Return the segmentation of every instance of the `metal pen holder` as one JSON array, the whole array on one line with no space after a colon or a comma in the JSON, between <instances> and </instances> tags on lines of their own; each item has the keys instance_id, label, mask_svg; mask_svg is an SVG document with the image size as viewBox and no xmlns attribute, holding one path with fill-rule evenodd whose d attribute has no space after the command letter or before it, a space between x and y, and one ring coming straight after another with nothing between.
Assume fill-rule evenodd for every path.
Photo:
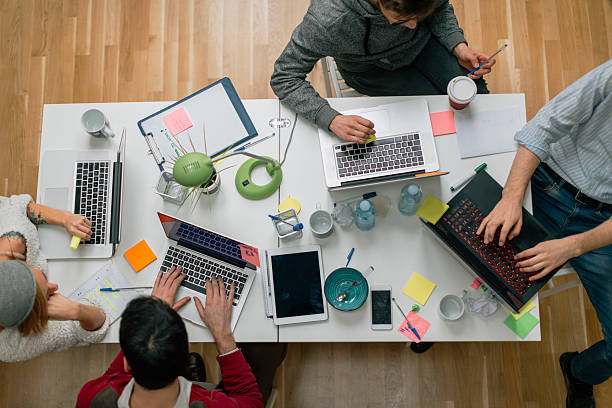
<instances>
[{"instance_id":1,"label":"metal pen holder","mask_svg":"<svg viewBox=\"0 0 612 408\"><path fill-rule=\"evenodd\" d=\"M271 219L272 222L277 233L278 237L284 240L298 239L303 236L302 230L293 231L290 226L278 220ZM300 224L295 209L291 208L286 210L275 215L275 216L284 221L292 225Z\"/></svg>"},{"instance_id":2,"label":"metal pen holder","mask_svg":"<svg viewBox=\"0 0 612 408\"><path fill-rule=\"evenodd\" d=\"M160 175L158 182L157 181L156 193L161 196L164 200L178 205L182 205L185 200L187 196L187 189L182 186L176 182L171 172L163 171Z\"/></svg>"}]
</instances>

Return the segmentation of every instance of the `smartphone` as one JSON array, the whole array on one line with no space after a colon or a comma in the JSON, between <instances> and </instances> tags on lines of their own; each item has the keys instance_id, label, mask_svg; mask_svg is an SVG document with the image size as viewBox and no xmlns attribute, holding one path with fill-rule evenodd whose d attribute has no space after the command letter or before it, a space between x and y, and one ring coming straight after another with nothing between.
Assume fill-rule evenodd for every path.
<instances>
[{"instance_id":1,"label":"smartphone","mask_svg":"<svg viewBox=\"0 0 612 408\"><path fill-rule=\"evenodd\" d=\"M391 287L388 285L373 285L371 291L371 326L372 330L391 330L393 326L392 325L391 300Z\"/></svg>"}]
</instances>

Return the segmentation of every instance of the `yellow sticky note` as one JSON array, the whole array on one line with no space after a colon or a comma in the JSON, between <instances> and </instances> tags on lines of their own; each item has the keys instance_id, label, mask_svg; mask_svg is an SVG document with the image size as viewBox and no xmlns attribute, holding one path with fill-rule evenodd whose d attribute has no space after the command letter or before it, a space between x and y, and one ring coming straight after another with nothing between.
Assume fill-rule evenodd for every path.
<instances>
[{"instance_id":1,"label":"yellow sticky note","mask_svg":"<svg viewBox=\"0 0 612 408\"><path fill-rule=\"evenodd\" d=\"M286 199L281 202L280 203L278 207L278 211L281 212L285 211L291 208L293 208L296 212L297 215L300 211L301 210L301 206L300 202L296 199L288 195Z\"/></svg>"},{"instance_id":2,"label":"yellow sticky note","mask_svg":"<svg viewBox=\"0 0 612 408\"><path fill-rule=\"evenodd\" d=\"M435 225L444 214L449 208L449 206L443 202L432 196L428 195L415 214L434 225Z\"/></svg>"},{"instance_id":3,"label":"yellow sticky note","mask_svg":"<svg viewBox=\"0 0 612 408\"><path fill-rule=\"evenodd\" d=\"M436 284L427 279L416 272L412 274L410 279L401 292L413 299L419 303L424 306L430 296L436 285Z\"/></svg>"},{"instance_id":4,"label":"yellow sticky note","mask_svg":"<svg viewBox=\"0 0 612 408\"><path fill-rule=\"evenodd\" d=\"M371 134L367 140L365 142L366 144L376 140L376 136L373 134Z\"/></svg>"},{"instance_id":5,"label":"yellow sticky note","mask_svg":"<svg viewBox=\"0 0 612 408\"><path fill-rule=\"evenodd\" d=\"M151 263L157 259L156 255L153 252L148 245L144 239L138 243L124 252L124 256L137 273L138 272Z\"/></svg>"},{"instance_id":6,"label":"yellow sticky note","mask_svg":"<svg viewBox=\"0 0 612 408\"><path fill-rule=\"evenodd\" d=\"M512 317L516 320L520 319L521 317L534 308L535 308L535 304L530 300L518 311L520 312L516 313L511 312Z\"/></svg>"}]
</instances>

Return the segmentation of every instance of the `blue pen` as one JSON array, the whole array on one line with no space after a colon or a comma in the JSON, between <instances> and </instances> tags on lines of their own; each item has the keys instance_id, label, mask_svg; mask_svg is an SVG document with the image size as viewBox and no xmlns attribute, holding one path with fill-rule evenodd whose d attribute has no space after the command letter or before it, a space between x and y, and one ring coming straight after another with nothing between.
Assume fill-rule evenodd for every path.
<instances>
[{"instance_id":1,"label":"blue pen","mask_svg":"<svg viewBox=\"0 0 612 408\"><path fill-rule=\"evenodd\" d=\"M377 196L377 192L370 192L359 196L350 198L334 203L334 207L339 204L350 204L357 201L366 200Z\"/></svg>"},{"instance_id":2,"label":"blue pen","mask_svg":"<svg viewBox=\"0 0 612 408\"><path fill-rule=\"evenodd\" d=\"M472 75L473 74L477 71L484 65L488 62L494 57L502 51L508 46L508 44L504 44L503 46L499 48L496 52L483 62L477 67L470 71L468 75Z\"/></svg>"},{"instance_id":3,"label":"blue pen","mask_svg":"<svg viewBox=\"0 0 612 408\"><path fill-rule=\"evenodd\" d=\"M349 267L348 266L352 258L355 248L352 248L349 253L347 257L347 262L345 266L345 267Z\"/></svg>"},{"instance_id":4,"label":"blue pen","mask_svg":"<svg viewBox=\"0 0 612 408\"><path fill-rule=\"evenodd\" d=\"M284 220L277 216L272 215L268 215L270 218L274 220L285 224L291 226L293 231L298 231L303 229L303 224L301 223L296 224L298 225L294 225Z\"/></svg>"},{"instance_id":5,"label":"blue pen","mask_svg":"<svg viewBox=\"0 0 612 408\"><path fill-rule=\"evenodd\" d=\"M406 314L403 311L399 305L394 297L392 299L401 313L403 315L408 327L419 340L421 340L421 338L417 331L411 324L408 319Z\"/></svg>"},{"instance_id":6,"label":"blue pen","mask_svg":"<svg viewBox=\"0 0 612 408\"><path fill-rule=\"evenodd\" d=\"M275 135L274 131L273 133L267 136L260 139L246 144L233 150L233 152L237 152L245 150L247 148L262 142L270 138L275 136Z\"/></svg>"},{"instance_id":7,"label":"blue pen","mask_svg":"<svg viewBox=\"0 0 612 408\"><path fill-rule=\"evenodd\" d=\"M142 286L138 287L131 287L111 288L100 288L100 291L103 292L118 292L122 290L128 290L145 289L152 288L152 286Z\"/></svg>"}]
</instances>

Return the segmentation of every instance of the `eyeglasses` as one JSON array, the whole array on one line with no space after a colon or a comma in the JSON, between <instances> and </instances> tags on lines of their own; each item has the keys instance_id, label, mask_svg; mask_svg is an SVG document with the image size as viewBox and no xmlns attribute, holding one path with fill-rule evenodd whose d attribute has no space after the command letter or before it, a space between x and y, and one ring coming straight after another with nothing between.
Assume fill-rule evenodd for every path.
<instances>
[{"instance_id":1,"label":"eyeglasses","mask_svg":"<svg viewBox=\"0 0 612 408\"><path fill-rule=\"evenodd\" d=\"M378 6L384 16L392 26L399 26L408 23L408 22L417 19L413 17L397 21L392 21L392 18L386 13L388 13L384 7L381 2L381 0L378 0Z\"/></svg>"}]
</instances>

